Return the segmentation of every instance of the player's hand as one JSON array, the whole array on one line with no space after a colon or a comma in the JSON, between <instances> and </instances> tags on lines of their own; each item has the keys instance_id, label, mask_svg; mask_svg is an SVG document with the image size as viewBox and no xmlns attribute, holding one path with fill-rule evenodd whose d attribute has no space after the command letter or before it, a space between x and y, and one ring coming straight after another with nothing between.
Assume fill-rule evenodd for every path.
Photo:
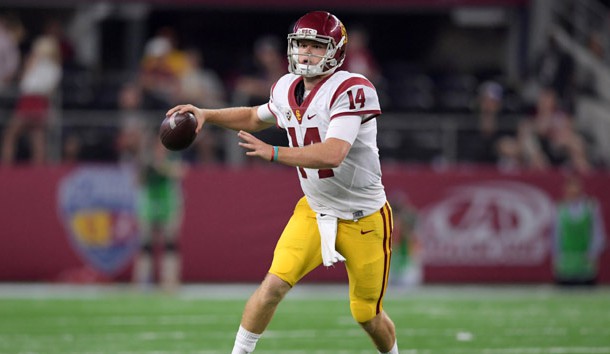
<instances>
[{"instance_id":1,"label":"player's hand","mask_svg":"<svg viewBox=\"0 0 610 354\"><path fill-rule=\"evenodd\" d=\"M238 137L242 140L238 145L248 150L246 153L247 156L252 156L259 157L264 160L270 161L271 159L273 148L272 146L262 141L251 134L247 132L243 131L238 131Z\"/></svg>"},{"instance_id":2,"label":"player's hand","mask_svg":"<svg viewBox=\"0 0 610 354\"><path fill-rule=\"evenodd\" d=\"M183 105L178 105L174 107L167 111L166 116L170 116L175 113L183 114L187 112L191 112L196 118L198 123L195 132L198 133L200 132L205 122L205 115L204 110L196 107L190 104Z\"/></svg>"}]
</instances>

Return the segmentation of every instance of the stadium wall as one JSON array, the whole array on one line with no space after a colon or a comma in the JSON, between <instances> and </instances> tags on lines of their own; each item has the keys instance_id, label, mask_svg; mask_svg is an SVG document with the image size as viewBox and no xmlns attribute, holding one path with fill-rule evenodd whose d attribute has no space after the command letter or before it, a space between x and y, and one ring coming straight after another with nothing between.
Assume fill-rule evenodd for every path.
<instances>
[{"instance_id":1,"label":"stadium wall","mask_svg":"<svg viewBox=\"0 0 610 354\"><path fill-rule=\"evenodd\" d=\"M494 169L467 167L439 170L419 166L385 165L384 183L396 209L409 205L417 214L417 233L425 283L543 283L552 281L551 259L554 206L561 196L564 177L560 171L537 173L501 173ZM137 199L134 174L129 168L112 165L78 165L53 167L21 167L0 169L0 240L0 281L22 282L39 281L91 282L96 281L128 281L133 257L138 248ZM280 166L260 166L256 165L239 169L199 167L191 169L184 181L185 206L180 245L183 256L183 274L185 282L255 282L262 279L270 263L275 243L301 194L296 173L293 169ZM610 173L598 172L584 178L586 191L600 202L604 224L610 226ZM321 267L307 277L306 281L337 282L346 280L343 265L328 269ZM601 258L599 281L610 284L610 253L608 245Z\"/></svg>"}]
</instances>

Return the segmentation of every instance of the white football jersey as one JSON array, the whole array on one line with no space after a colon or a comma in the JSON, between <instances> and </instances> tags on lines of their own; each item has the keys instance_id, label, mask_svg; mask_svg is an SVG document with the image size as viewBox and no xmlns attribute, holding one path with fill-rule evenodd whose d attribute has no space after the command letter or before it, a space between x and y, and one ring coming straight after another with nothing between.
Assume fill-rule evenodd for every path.
<instances>
[{"instance_id":1,"label":"white football jersey","mask_svg":"<svg viewBox=\"0 0 610 354\"><path fill-rule=\"evenodd\" d=\"M295 97L295 90L303 78L293 74L287 74L278 80L271 90L270 102L258 108L258 114L261 120L273 122L287 131L290 147L301 147L311 144L325 141L328 137L330 120L338 120L332 124L341 123L342 116L351 119L360 116L361 122L355 140L349 141L352 145L348 155L338 168L330 169L321 169L297 168L302 189L312 209L318 213L332 215L342 219L358 219L379 210L385 203L386 197L381 180L381 171L376 138L377 132L376 117L382 113L375 87L364 76L343 71L338 71L321 82L308 94L299 106ZM332 129L338 133L332 136L345 140L339 129Z\"/></svg>"}]
</instances>

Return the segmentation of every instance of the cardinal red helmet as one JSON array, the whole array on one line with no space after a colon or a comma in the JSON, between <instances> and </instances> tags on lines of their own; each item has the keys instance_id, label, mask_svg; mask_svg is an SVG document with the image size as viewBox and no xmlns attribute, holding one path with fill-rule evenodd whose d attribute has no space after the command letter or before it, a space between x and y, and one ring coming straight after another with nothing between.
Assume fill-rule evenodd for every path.
<instances>
[{"instance_id":1,"label":"cardinal red helmet","mask_svg":"<svg viewBox=\"0 0 610 354\"><path fill-rule=\"evenodd\" d=\"M314 11L306 14L299 19L294 26L293 33L288 34L288 50L289 72L296 74L311 77L331 73L335 71L343 62L345 57L347 41L347 33L345 27L337 17L325 11ZM301 40L314 40L326 45L326 51L320 62L316 65L310 64L299 64L298 57L298 42Z\"/></svg>"}]
</instances>

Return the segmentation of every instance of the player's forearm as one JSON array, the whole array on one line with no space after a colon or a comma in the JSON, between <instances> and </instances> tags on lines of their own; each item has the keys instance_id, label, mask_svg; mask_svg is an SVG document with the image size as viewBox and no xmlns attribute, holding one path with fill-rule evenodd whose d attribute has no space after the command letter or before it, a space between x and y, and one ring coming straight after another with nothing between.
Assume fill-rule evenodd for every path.
<instances>
[{"instance_id":1,"label":"player's forearm","mask_svg":"<svg viewBox=\"0 0 610 354\"><path fill-rule=\"evenodd\" d=\"M278 153L277 162L291 166L317 169L334 168L338 167L345 158L350 149L350 144L344 141L337 139L330 139L323 143L318 143L296 148L284 147L278 147Z\"/></svg>"},{"instance_id":2,"label":"player's forearm","mask_svg":"<svg viewBox=\"0 0 610 354\"><path fill-rule=\"evenodd\" d=\"M221 127L233 130L258 131L267 127L265 123L258 119L255 107L237 107L233 108L228 108L209 110L205 109L203 110L206 123L210 123Z\"/></svg>"}]
</instances>

